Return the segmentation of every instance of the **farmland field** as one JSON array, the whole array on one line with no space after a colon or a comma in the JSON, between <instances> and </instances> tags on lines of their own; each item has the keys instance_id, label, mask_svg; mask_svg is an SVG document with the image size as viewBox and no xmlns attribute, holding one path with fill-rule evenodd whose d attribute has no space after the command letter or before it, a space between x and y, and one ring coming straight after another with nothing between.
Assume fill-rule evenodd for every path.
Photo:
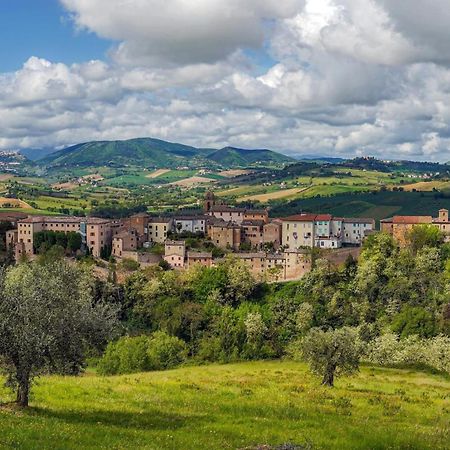
<instances>
[{"instance_id":1,"label":"farmland field","mask_svg":"<svg viewBox=\"0 0 450 450\"><path fill-rule=\"evenodd\" d=\"M314 449L448 449L450 410L450 380L442 376L409 370L363 367L359 374L351 378L340 378L333 389L322 387L302 363L273 361L183 368L170 371L112 377L100 377L91 372L79 378L51 376L40 379L34 390L31 409L22 411L4 407L0 408L0 444L1 448L90 449L224 449L253 448L258 445L279 445L285 443L310 446ZM7 391L0 389L0 399L9 400Z\"/></svg>"}]
</instances>

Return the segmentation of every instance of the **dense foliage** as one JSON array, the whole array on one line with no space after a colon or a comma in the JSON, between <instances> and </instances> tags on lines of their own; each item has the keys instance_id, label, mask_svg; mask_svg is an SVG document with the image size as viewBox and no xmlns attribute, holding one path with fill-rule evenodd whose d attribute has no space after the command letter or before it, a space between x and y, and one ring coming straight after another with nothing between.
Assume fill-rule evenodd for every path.
<instances>
[{"instance_id":1,"label":"dense foliage","mask_svg":"<svg viewBox=\"0 0 450 450\"><path fill-rule=\"evenodd\" d=\"M133 273L126 281L120 297L121 315L128 334L146 334L161 331L185 341L190 357L202 361L229 361L280 357L290 353L293 347L301 348L301 342L312 328L325 333L345 327L352 328L364 346L387 333L395 333L401 342L411 336L421 339L431 339L450 335L450 304L447 296L450 291L450 247L434 229L417 227L408 237L409 245L400 248L390 236L382 233L372 236L367 240L358 263L350 258L342 267L334 268L326 260L318 260L315 269L298 282L272 284L256 283L245 264L230 257L215 267L211 268L196 266L184 272L166 270L156 267Z\"/></svg>"}]
</instances>

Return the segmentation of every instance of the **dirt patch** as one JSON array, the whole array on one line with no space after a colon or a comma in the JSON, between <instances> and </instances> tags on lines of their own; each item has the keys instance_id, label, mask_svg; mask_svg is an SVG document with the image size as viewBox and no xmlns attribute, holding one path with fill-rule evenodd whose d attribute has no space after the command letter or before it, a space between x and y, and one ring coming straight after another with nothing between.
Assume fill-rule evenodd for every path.
<instances>
[{"instance_id":1,"label":"dirt patch","mask_svg":"<svg viewBox=\"0 0 450 450\"><path fill-rule=\"evenodd\" d=\"M159 177L171 171L170 169L159 169L147 175L146 174L146 178L154 179Z\"/></svg>"},{"instance_id":2,"label":"dirt patch","mask_svg":"<svg viewBox=\"0 0 450 450\"><path fill-rule=\"evenodd\" d=\"M77 183L71 182L68 182L64 183L57 183L52 185L52 188L60 190L72 190L78 187L80 185Z\"/></svg>"},{"instance_id":3,"label":"dirt patch","mask_svg":"<svg viewBox=\"0 0 450 450\"><path fill-rule=\"evenodd\" d=\"M289 189L271 192L270 193L245 196L238 199L238 201L254 201L267 202L270 200L274 200L281 199L294 196L301 193L305 191L310 188L292 188L294 189Z\"/></svg>"},{"instance_id":4,"label":"dirt patch","mask_svg":"<svg viewBox=\"0 0 450 450\"><path fill-rule=\"evenodd\" d=\"M217 181L214 179L207 178L205 177L194 176L189 178L188 178L171 183L170 184L172 185L184 187L188 187L189 188L199 184L211 183Z\"/></svg>"},{"instance_id":5,"label":"dirt patch","mask_svg":"<svg viewBox=\"0 0 450 450\"><path fill-rule=\"evenodd\" d=\"M5 173L1 174L0 175L0 182L6 181L10 181L9 180L14 178L14 175Z\"/></svg>"},{"instance_id":6,"label":"dirt patch","mask_svg":"<svg viewBox=\"0 0 450 450\"><path fill-rule=\"evenodd\" d=\"M232 178L244 175L247 175L253 172L249 170L238 169L234 169L236 170L230 170L222 171L217 174L227 178Z\"/></svg>"},{"instance_id":7,"label":"dirt patch","mask_svg":"<svg viewBox=\"0 0 450 450\"><path fill-rule=\"evenodd\" d=\"M0 207L8 207L5 205L10 205L10 207L15 208L19 208L32 209L32 207L27 203L21 200L17 199L8 198L4 197L0 197Z\"/></svg>"}]
</instances>

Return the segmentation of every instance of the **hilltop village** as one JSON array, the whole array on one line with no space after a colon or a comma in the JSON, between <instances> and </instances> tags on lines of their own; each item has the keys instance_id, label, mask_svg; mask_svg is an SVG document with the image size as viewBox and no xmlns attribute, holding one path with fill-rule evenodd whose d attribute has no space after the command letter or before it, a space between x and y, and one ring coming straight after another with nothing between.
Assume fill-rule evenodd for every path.
<instances>
[{"instance_id":1,"label":"hilltop village","mask_svg":"<svg viewBox=\"0 0 450 450\"><path fill-rule=\"evenodd\" d=\"M24 257L33 258L40 250L36 237L48 231L56 235L80 235L79 251L84 250L95 258L107 259L111 257L118 261L132 260L140 267L162 264L174 269L182 270L198 264L211 268L227 254L244 261L255 278L276 281L297 280L311 270L313 249L322 249L321 256L334 264L342 263L350 255L357 259L364 239L376 231L374 219L334 217L328 214L301 213L283 218L271 218L268 209L248 209L233 207L219 202L211 191L205 196L202 214L192 215L177 215L161 217L153 217L145 213L136 214L124 219L116 220L90 217L46 216L13 217L15 228L6 233L7 248L17 260ZM407 233L414 225L421 224L435 225L446 234L450 229L448 210L442 209L437 218L425 216L396 216L381 221L380 230L391 234L400 242L404 242Z\"/></svg>"}]
</instances>

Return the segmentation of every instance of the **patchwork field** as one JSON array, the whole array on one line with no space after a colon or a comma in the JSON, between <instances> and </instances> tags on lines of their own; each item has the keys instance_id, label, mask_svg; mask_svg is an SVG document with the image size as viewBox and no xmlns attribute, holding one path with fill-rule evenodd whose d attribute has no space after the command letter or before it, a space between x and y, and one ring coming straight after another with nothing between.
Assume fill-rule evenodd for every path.
<instances>
[{"instance_id":1,"label":"patchwork field","mask_svg":"<svg viewBox=\"0 0 450 450\"><path fill-rule=\"evenodd\" d=\"M0 206L1 208L5 207L20 208L30 209L31 207L29 204L24 201L17 199L12 198L0 197ZM11 206L6 206L9 205Z\"/></svg>"},{"instance_id":2,"label":"patchwork field","mask_svg":"<svg viewBox=\"0 0 450 450\"><path fill-rule=\"evenodd\" d=\"M450 190L450 181L444 181L438 180L440 181L425 181L414 183L403 185L400 186L406 191L410 192L415 190L422 192L430 192L434 190Z\"/></svg>"},{"instance_id":3,"label":"patchwork field","mask_svg":"<svg viewBox=\"0 0 450 450\"><path fill-rule=\"evenodd\" d=\"M183 368L177 370L113 377L99 377L92 373L79 377L43 377L35 387L30 410L18 411L6 406L0 408L0 447L5 448L36 449L193 449L252 449L260 445L274 446L289 443L307 446L314 449L447 449L449 440L450 400L450 380L442 376L407 370L364 367L356 377L339 379L334 389L320 387L319 380L311 375L303 363L273 361ZM6 390L0 389L0 398L5 401L11 399Z\"/></svg>"},{"instance_id":4,"label":"patchwork field","mask_svg":"<svg viewBox=\"0 0 450 450\"><path fill-rule=\"evenodd\" d=\"M310 188L306 187L307 188L295 188L275 191L264 194L251 195L238 198L238 201L257 201L265 203L271 200L285 199L286 198L297 197L301 193L306 191Z\"/></svg>"},{"instance_id":5,"label":"patchwork field","mask_svg":"<svg viewBox=\"0 0 450 450\"><path fill-rule=\"evenodd\" d=\"M245 175L252 173L253 172L249 170L239 169L236 169L232 170L227 170L219 172L218 174L226 178L233 178L238 176Z\"/></svg>"},{"instance_id":6,"label":"patchwork field","mask_svg":"<svg viewBox=\"0 0 450 450\"><path fill-rule=\"evenodd\" d=\"M159 169L145 176L148 178L154 179L159 177L171 171L170 169Z\"/></svg>"},{"instance_id":7,"label":"patchwork field","mask_svg":"<svg viewBox=\"0 0 450 450\"><path fill-rule=\"evenodd\" d=\"M183 187L190 188L196 185L216 182L216 180L215 179L198 176L194 176L174 182L170 183L171 185Z\"/></svg>"}]
</instances>

